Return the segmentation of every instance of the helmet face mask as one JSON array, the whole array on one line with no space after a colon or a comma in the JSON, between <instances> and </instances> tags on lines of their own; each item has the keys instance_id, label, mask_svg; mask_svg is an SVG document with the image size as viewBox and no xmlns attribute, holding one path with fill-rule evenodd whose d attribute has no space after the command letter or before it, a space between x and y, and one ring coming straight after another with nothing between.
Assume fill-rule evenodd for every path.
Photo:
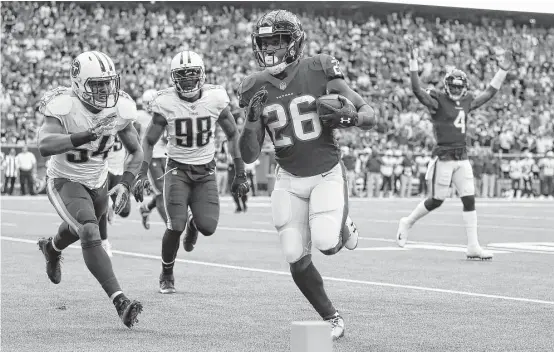
<instances>
[{"instance_id":1,"label":"helmet face mask","mask_svg":"<svg viewBox=\"0 0 554 352\"><path fill-rule=\"evenodd\" d=\"M468 84L466 74L459 70L454 70L446 75L444 79L444 84L446 93L451 99L456 101L461 99L467 94L468 90Z\"/></svg>"},{"instance_id":2,"label":"helmet face mask","mask_svg":"<svg viewBox=\"0 0 554 352\"><path fill-rule=\"evenodd\" d=\"M184 51L179 53L172 59L170 68L171 72L171 79L173 82L178 93L186 98L192 98L197 95L205 83L206 79L204 64L202 58L197 53L190 51Z\"/></svg>"},{"instance_id":3,"label":"helmet face mask","mask_svg":"<svg viewBox=\"0 0 554 352\"><path fill-rule=\"evenodd\" d=\"M116 72L113 61L105 54L97 51L88 51L81 54L74 59L70 71L70 73L73 91L84 104L98 110L115 107L118 101L120 93L120 75Z\"/></svg>"},{"instance_id":4,"label":"helmet face mask","mask_svg":"<svg viewBox=\"0 0 554 352\"><path fill-rule=\"evenodd\" d=\"M259 66L267 69L270 74L277 74L281 72L289 65L296 61L302 56L305 45L306 36L301 24L295 15L287 11L277 10L268 13L261 18L257 23L252 34L252 46L255 58Z\"/></svg>"}]
</instances>

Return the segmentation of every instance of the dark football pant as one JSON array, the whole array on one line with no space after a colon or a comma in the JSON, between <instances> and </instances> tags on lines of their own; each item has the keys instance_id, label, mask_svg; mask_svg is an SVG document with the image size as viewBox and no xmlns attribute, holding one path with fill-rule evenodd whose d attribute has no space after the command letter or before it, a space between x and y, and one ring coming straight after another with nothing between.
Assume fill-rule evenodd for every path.
<instances>
[{"instance_id":1,"label":"dark football pant","mask_svg":"<svg viewBox=\"0 0 554 352\"><path fill-rule=\"evenodd\" d=\"M152 189L155 195L157 196L162 194L164 185L164 181L163 177L165 172L165 165L166 161L165 158L153 158L149 166L148 178Z\"/></svg>"},{"instance_id":2,"label":"dark football pant","mask_svg":"<svg viewBox=\"0 0 554 352\"><path fill-rule=\"evenodd\" d=\"M73 233L77 235L84 224L89 223L97 224L100 217L106 213L108 205L108 186L107 182L101 187L97 189L90 189L79 183L60 178L47 180L47 194L50 201L60 216L70 227Z\"/></svg>"},{"instance_id":3,"label":"dark football pant","mask_svg":"<svg viewBox=\"0 0 554 352\"><path fill-rule=\"evenodd\" d=\"M183 164L168 158L166 170L168 170L164 177L164 201L168 218L167 225L168 229L178 232L184 231L188 216L187 215L188 208L190 207L197 228L203 235L210 235L214 233L218 224L220 207L215 171L215 161L202 165L191 165Z\"/></svg>"}]
</instances>

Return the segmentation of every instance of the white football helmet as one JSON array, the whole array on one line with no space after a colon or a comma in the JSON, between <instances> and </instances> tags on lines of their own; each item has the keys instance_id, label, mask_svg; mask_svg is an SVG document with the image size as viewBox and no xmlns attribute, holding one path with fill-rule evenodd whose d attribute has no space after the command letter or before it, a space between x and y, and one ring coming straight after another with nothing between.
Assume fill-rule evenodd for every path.
<instances>
[{"instance_id":1,"label":"white football helmet","mask_svg":"<svg viewBox=\"0 0 554 352\"><path fill-rule=\"evenodd\" d=\"M120 81L120 75L116 72L114 62L105 54L98 51L87 51L77 56L73 61L70 71L72 85L72 89L82 102L98 109L114 107L117 103L119 97Z\"/></svg>"},{"instance_id":2,"label":"white football helmet","mask_svg":"<svg viewBox=\"0 0 554 352\"><path fill-rule=\"evenodd\" d=\"M153 89L147 89L143 94L141 98L142 100L142 104L145 106L151 101L155 98L157 91Z\"/></svg>"},{"instance_id":3,"label":"white football helmet","mask_svg":"<svg viewBox=\"0 0 554 352\"><path fill-rule=\"evenodd\" d=\"M179 53L172 59L170 67L171 73L171 78L178 92L185 97L189 98L194 97L204 84L206 79L205 68L202 58L196 52L186 50Z\"/></svg>"}]
</instances>

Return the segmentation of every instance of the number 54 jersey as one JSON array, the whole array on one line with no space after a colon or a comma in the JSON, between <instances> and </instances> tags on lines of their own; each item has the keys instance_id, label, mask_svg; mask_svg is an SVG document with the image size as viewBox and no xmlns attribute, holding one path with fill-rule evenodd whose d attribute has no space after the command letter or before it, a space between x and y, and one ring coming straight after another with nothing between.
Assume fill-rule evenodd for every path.
<instances>
[{"instance_id":1,"label":"number 54 jersey","mask_svg":"<svg viewBox=\"0 0 554 352\"><path fill-rule=\"evenodd\" d=\"M46 93L40 102L39 110L42 114L56 118L60 121L67 134L82 132L92 128L103 119L109 117L114 117L113 127L96 140L64 153L52 156L47 171L48 178L64 178L74 182L78 182L91 189L102 187L106 180L108 172L107 157L114 143L117 133L134 120L136 115L136 105L132 98L122 91L116 106L112 108L107 108L95 114L86 109L79 99L69 87L60 87Z\"/></svg>"},{"instance_id":2,"label":"number 54 jersey","mask_svg":"<svg viewBox=\"0 0 554 352\"><path fill-rule=\"evenodd\" d=\"M201 95L199 99L193 102L188 102L180 98L174 87L169 88L159 91L156 96L148 105L149 113L158 113L166 119L168 136L167 153L168 157L180 163L192 165L202 165L211 162L215 155L215 146L213 138L217 121L221 113L229 104L230 100L226 91L222 86L205 84L201 89Z\"/></svg>"},{"instance_id":3,"label":"number 54 jersey","mask_svg":"<svg viewBox=\"0 0 554 352\"><path fill-rule=\"evenodd\" d=\"M252 98L258 91L267 90L267 101L262 114L263 123L274 144L276 161L286 171L296 176L305 177L313 176L330 171L337 165L340 159L340 152L332 130L321 123L316 108L316 99L327 94L327 82L334 79L344 77L339 67L337 60L328 55L321 54L313 57L301 59L282 81L265 71L258 72L246 77L239 88L240 101L240 107L246 107Z\"/></svg>"}]
</instances>

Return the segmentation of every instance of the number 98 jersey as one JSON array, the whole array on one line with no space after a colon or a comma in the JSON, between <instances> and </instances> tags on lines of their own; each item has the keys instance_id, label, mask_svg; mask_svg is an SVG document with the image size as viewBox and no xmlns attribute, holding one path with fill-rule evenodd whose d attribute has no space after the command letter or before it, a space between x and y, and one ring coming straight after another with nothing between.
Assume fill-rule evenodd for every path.
<instances>
[{"instance_id":1,"label":"number 98 jersey","mask_svg":"<svg viewBox=\"0 0 554 352\"><path fill-rule=\"evenodd\" d=\"M274 144L276 161L286 171L296 176L307 177L327 172L337 165L340 159L340 151L332 129L322 125L316 109L316 99L327 94L327 82L331 80L344 77L336 59L328 55L321 54L313 57L301 59L295 68L282 80L270 75L267 71L258 72L246 77L239 88L239 102L241 107L246 107L256 92L263 90L268 90L267 101L262 114L263 123Z\"/></svg>"},{"instance_id":2,"label":"number 98 jersey","mask_svg":"<svg viewBox=\"0 0 554 352\"><path fill-rule=\"evenodd\" d=\"M222 86L204 84L200 98L194 102L190 102L180 99L174 87L169 88L159 91L156 96L148 105L148 112L161 114L167 121L168 142L167 147L167 156L172 159L183 164L196 165L206 164L212 161L215 155L215 144L213 138L217 121L221 113L229 104L230 100L226 91Z\"/></svg>"},{"instance_id":3,"label":"number 98 jersey","mask_svg":"<svg viewBox=\"0 0 554 352\"><path fill-rule=\"evenodd\" d=\"M82 132L95 126L102 119L116 114L115 126L98 139L62 154L54 155L50 158L50 163L47 170L48 178L64 178L74 182L78 182L91 189L100 188L105 182L108 174L107 157L114 143L117 133L134 120L136 115L136 105L132 98L122 91L116 106L112 108L107 108L95 114L87 110L70 88L60 87L46 93L39 104L39 110L42 114L58 119L68 134Z\"/></svg>"}]
</instances>

